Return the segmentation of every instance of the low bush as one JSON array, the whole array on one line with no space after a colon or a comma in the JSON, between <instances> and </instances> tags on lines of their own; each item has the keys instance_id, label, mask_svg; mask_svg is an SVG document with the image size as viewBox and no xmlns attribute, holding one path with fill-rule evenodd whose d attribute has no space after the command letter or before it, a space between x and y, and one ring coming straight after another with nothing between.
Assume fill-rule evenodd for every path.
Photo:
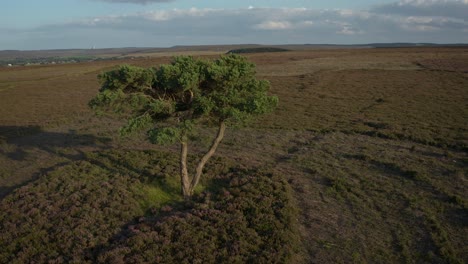
<instances>
[{"instance_id":1,"label":"low bush","mask_svg":"<svg viewBox=\"0 0 468 264\"><path fill-rule=\"evenodd\" d=\"M139 186L139 181L131 177L113 174L106 170L85 161L81 161L60 168L34 182L19 189L0 202L0 263L29 263L33 261L37 263L52 262L58 263L83 262L92 258L92 248L107 242L108 238L116 234L124 224L130 221L136 216L143 214L133 190Z\"/></svg>"},{"instance_id":2,"label":"low bush","mask_svg":"<svg viewBox=\"0 0 468 264\"><path fill-rule=\"evenodd\" d=\"M297 244L288 184L278 176L258 171L228 169L225 161L216 158L206 166L210 171L201 191L191 202L183 202L175 182L176 158L174 154L151 151L114 151L86 153L87 161L78 161L55 169L33 182L18 189L0 202L0 263L92 263L96 262L115 263L124 262L147 263L213 263L221 261L231 263L256 262L260 263L285 262L291 257ZM220 173L216 177L213 172Z\"/></svg>"},{"instance_id":3,"label":"low bush","mask_svg":"<svg viewBox=\"0 0 468 264\"><path fill-rule=\"evenodd\" d=\"M191 204L183 211L174 211L169 207L162 208L164 212L158 217L148 218L137 224L129 226L122 236L114 241L111 246L100 254L97 260L101 263L286 263L290 259L298 245L298 239L295 232L294 213L292 209L288 184L278 176L267 174L257 171L237 170L219 179L226 187L215 193L204 193L196 198L200 199Z\"/></svg>"}]
</instances>

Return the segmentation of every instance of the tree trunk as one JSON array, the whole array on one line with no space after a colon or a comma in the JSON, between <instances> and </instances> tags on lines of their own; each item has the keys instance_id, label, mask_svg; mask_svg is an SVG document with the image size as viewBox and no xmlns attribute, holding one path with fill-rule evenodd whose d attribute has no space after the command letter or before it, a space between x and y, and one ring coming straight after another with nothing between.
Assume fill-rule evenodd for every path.
<instances>
[{"instance_id":1,"label":"tree trunk","mask_svg":"<svg viewBox=\"0 0 468 264\"><path fill-rule=\"evenodd\" d=\"M182 193L185 199L189 199L191 196L191 189L187 166L187 158L188 148L187 143L188 142L185 141L181 142L180 165L181 188Z\"/></svg>"},{"instance_id":2,"label":"tree trunk","mask_svg":"<svg viewBox=\"0 0 468 264\"><path fill-rule=\"evenodd\" d=\"M209 150L202 158L198 164L195 176L194 176L190 185L190 195L192 195L197 184L198 184L202 174L203 170L204 167L208 160L212 157L216 150L219 144L222 140L224 136L224 133L226 128L226 124L222 120L219 125L219 127L217 135L212 144Z\"/></svg>"},{"instance_id":3,"label":"tree trunk","mask_svg":"<svg viewBox=\"0 0 468 264\"><path fill-rule=\"evenodd\" d=\"M197 186L200 180L204 167L209 159L213 156L219 144L223 139L226 127L225 123L222 121L220 123L217 135L208 151L202 158L198 164L196 169L196 173L190 182L187 164L187 159L188 147L186 139L181 142L180 163L181 191L185 199L190 199L194 192L195 187Z\"/></svg>"}]
</instances>

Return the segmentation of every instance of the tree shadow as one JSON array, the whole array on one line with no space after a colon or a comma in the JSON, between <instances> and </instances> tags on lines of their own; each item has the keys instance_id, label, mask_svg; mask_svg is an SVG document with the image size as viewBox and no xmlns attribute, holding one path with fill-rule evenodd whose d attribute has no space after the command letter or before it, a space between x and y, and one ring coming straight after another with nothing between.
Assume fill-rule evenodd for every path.
<instances>
[{"instance_id":1,"label":"tree shadow","mask_svg":"<svg viewBox=\"0 0 468 264\"><path fill-rule=\"evenodd\" d=\"M4 149L0 148L0 152L9 158L16 161L21 161L27 159L28 154L24 149L31 148L36 148L47 152L51 154L57 155L56 148L72 148L85 147L108 148L108 145L111 141L111 139L106 137L100 137L90 134L81 134L74 130L70 130L67 132L51 132L42 130L40 126L0 126L0 143L6 143L15 146L15 150ZM82 154L70 155L59 153L69 159L75 160L83 158Z\"/></svg>"},{"instance_id":2,"label":"tree shadow","mask_svg":"<svg viewBox=\"0 0 468 264\"><path fill-rule=\"evenodd\" d=\"M82 134L73 129L66 132L53 132L45 131L39 126L0 126L0 156L4 155L6 163L15 163L29 161L34 162L30 158L39 158L30 156L38 154L30 151L36 149L47 153L53 156L64 157L70 161L58 162L51 167L42 168L38 164L37 171L26 176L20 184L10 185L7 183L13 181L4 177L13 177L13 175L3 176L3 180L0 183L0 199L2 199L14 190L36 180L42 175L74 161L80 160L85 158L85 154L82 148L89 148L108 149L110 146L111 138L100 137L90 134ZM2 173L2 168L0 168L0 173ZM68 151L63 150L68 149Z\"/></svg>"}]
</instances>

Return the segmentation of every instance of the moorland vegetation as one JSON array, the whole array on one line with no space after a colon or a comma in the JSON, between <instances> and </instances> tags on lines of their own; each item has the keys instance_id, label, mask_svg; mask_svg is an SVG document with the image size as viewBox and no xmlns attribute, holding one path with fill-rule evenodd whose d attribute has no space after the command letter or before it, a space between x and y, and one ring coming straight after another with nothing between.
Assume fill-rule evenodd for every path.
<instances>
[{"instance_id":1,"label":"moorland vegetation","mask_svg":"<svg viewBox=\"0 0 468 264\"><path fill-rule=\"evenodd\" d=\"M258 117L255 122L229 129L215 155L208 161L192 200L186 202L180 194L179 161L180 149L176 146L150 145L144 132L129 138L120 138L116 131L126 123L106 116L97 118L87 105L101 87L95 76L118 68L123 63L145 68L171 63L171 56L129 60L26 67L0 68L0 263L46 262L192 262L317 263L467 263L468 212L466 199L468 167L467 141L468 107L468 51L464 48L384 48L360 50L347 49L293 51L281 53L246 54L247 59L256 64L256 77L271 82L270 92L279 98L278 107L272 112ZM210 146L217 127L206 124L193 139L187 165L194 171L196 162ZM206 60L217 60L219 56L205 56Z\"/></svg>"}]
</instances>

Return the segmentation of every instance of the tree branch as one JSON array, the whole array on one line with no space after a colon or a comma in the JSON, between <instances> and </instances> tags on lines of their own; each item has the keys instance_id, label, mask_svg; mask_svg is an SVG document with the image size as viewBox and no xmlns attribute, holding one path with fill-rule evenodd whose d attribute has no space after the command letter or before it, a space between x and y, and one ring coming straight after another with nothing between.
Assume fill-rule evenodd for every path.
<instances>
[{"instance_id":1,"label":"tree branch","mask_svg":"<svg viewBox=\"0 0 468 264\"><path fill-rule=\"evenodd\" d=\"M212 157L216 150L219 144L222 140L224 136L225 128L226 130L226 125L224 121L220 121L219 127L217 135L212 144L208 152L203 156L198 165L196 169L196 173L193 179L191 184L190 189L192 195L195 187L198 183L201 177L203 170L204 167L208 160Z\"/></svg>"}]
</instances>

